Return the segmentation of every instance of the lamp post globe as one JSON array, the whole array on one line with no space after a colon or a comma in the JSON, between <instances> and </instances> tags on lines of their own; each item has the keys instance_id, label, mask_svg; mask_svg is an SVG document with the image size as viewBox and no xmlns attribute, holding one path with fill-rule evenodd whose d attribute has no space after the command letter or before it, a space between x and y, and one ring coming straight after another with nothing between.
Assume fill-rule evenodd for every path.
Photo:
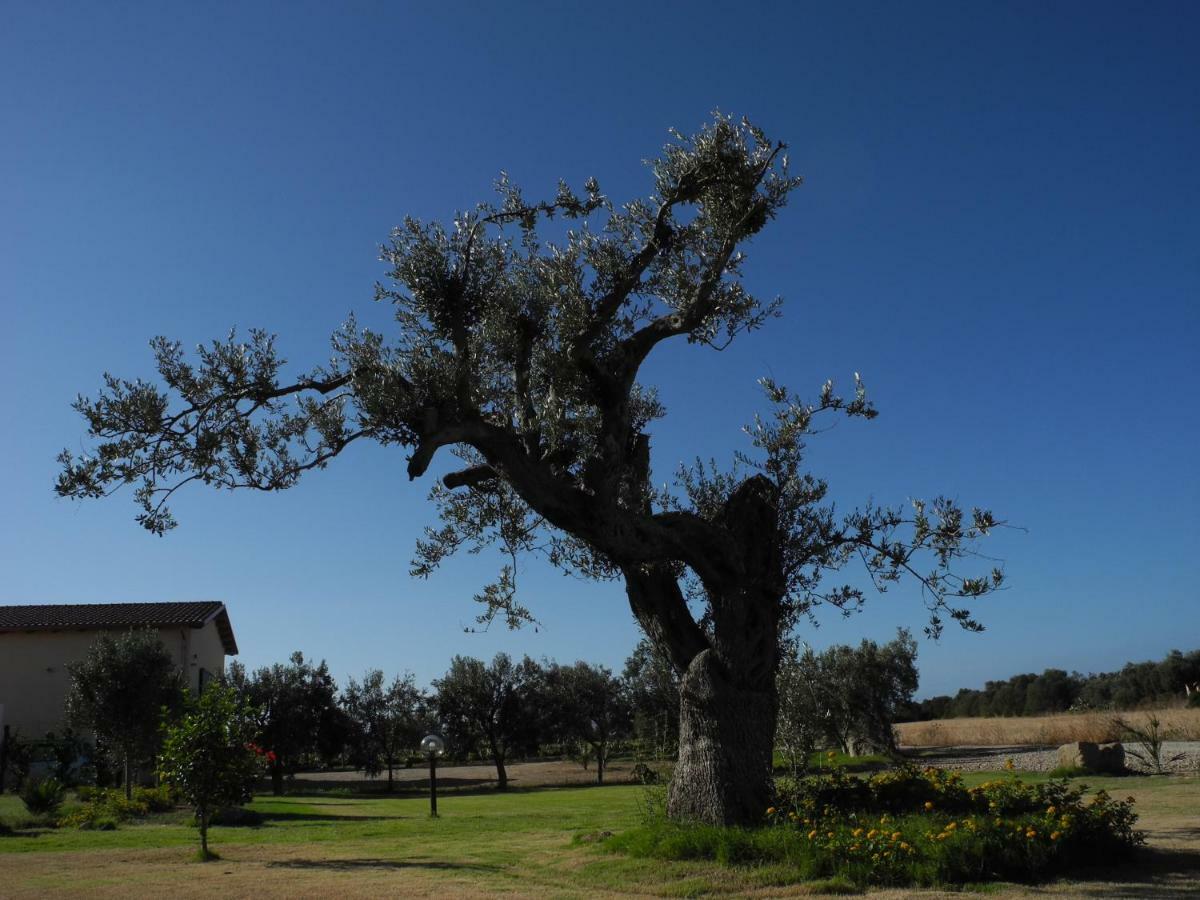
<instances>
[{"instance_id":1,"label":"lamp post globe","mask_svg":"<svg viewBox=\"0 0 1200 900\"><path fill-rule=\"evenodd\" d=\"M435 734L429 734L422 739L420 746L422 751L427 754L435 756L440 756L444 754L445 750L445 742L441 737Z\"/></svg>"}]
</instances>

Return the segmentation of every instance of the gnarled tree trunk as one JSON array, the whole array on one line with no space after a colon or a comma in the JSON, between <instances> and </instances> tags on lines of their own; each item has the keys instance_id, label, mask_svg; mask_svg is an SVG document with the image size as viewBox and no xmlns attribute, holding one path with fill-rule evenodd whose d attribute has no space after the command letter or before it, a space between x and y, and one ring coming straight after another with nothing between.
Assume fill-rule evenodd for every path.
<instances>
[{"instance_id":1,"label":"gnarled tree trunk","mask_svg":"<svg viewBox=\"0 0 1200 900\"><path fill-rule=\"evenodd\" d=\"M625 569L627 591L633 611L652 640L665 650L681 675L679 757L668 796L668 814L675 819L718 825L748 825L761 821L773 797L772 759L777 711L776 671L783 590L774 484L760 475L739 485L727 502L720 519L737 548L739 570L724 583L704 583L710 607L710 628L701 628L691 615L673 572L662 566Z\"/></svg>"},{"instance_id":2,"label":"gnarled tree trunk","mask_svg":"<svg viewBox=\"0 0 1200 900\"><path fill-rule=\"evenodd\" d=\"M773 797L772 759L776 714L776 691L736 684L712 649L701 652L688 668L681 685L679 758L670 787L667 813L675 819L725 825L750 824L761 820Z\"/></svg>"}]
</instances>

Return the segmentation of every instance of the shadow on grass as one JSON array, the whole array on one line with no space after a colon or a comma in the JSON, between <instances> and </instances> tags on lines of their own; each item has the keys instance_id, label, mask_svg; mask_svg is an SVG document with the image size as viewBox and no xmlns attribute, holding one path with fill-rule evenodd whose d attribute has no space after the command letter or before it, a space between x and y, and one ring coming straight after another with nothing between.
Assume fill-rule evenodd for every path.
<instances>
[{"instance_id":1,"label":"shadow on grass","mask_svg":"<svg viewBox=\"0 0 1200 900\"><path fill-rule=\"evenodd\" d=\"M362 784L353 782L318 782L306 780L304 787L289 789L282 797L266 794L260 795L262 799L350 799L403 800L428 797L428 784L422 789L397 790L391 793L380 791L369 786L364 789L351 788L347 786ZM438 784L438 796L508 796L583 789L603 789L617 787L629 787L634 784L629 781L612 781L599 785L595 784L537 785L523 786L511 784L504 790L497 789L494 782L481 782L476 786L460 786L447 790L439 777Z\"/></svg>"},{"instance_id":2,"label":"shadow on grass","mask_svg":"<svg viewBox=\"0 0 1200 900\"><path fill-rule=\"evenodd\" d=\"M1157 898L1161 900L1192 900L1200 895L1200 851L1153 848L1143 848L1134 860L1124 866L1078 869L1070 875L1072 892L1080 897L1127 898Z\"/></svg>"},{"instance_id":3,"label":"shadow on grass","mask_svg":"<svg viewBox=\"0 0 1200 900\"><path fill-rule=\"evenodd\" d=\"M339 871L352 871L370 869L402 870L407 869L453 870L488 872L500 871L500 866L477 863L463 863L440 861L402 860L392 860L364 858L352 859L301 859L267 862L269 868L301 869L308 870L317 869Z\"/></svg>"},{"instance_id":4,"label":"shadow on grass","mask_svg":"<svg viewBox=\"0 0 1200 900\"><path fill-rule=\"evenodd\" d=\"M274 821L283 822L301 822L305 821L322 822L338 822L343 823L377 821L396 821L415 818L415 816L397 815L374 815L336 814L283 811L258 811L264 824Z\"/></svg>"}]
</instances>

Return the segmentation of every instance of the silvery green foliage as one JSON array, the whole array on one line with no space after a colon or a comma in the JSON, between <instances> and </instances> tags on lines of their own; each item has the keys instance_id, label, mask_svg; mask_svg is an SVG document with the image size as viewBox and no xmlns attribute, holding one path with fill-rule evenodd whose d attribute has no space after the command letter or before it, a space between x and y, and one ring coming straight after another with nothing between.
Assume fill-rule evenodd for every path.
<instances>
[{"instance_id":1,"label":"silvery green foliage","mask_svg":"<svg viewBox=\"0 0 1200 900\"><path fill-rule=\"evenodd\" d=\"M406 219L381 250L389 278L375 293L395 310L396 332L386 337L348 322L333 336L331 360L298 377L284 378L285 364L268 332L254 331L199 347L191 358L177 341L152 341L160 381L124 381L108 375L100 395L75 403L87 421L92 449L61 455L60 496L102 497L125 485L133 486L141 525L160 535L176 525L167 502L180 486L195 481L222 488L285 489L362 438L407 448L409 477L424 475L439 448L450 448L465 465L432 489L441 520L418 544L411 571L425 577L455 551L499 547L504 559L499 577L479 593L484 625L498 615L514 626L533 617L518 599L519 558L534 553L579 576L602 579L665 569L692 578L698 598L739 581L742 564L718 512L746 475L761 474L772 483L783 533L785 627L821 602L852 610L863 600L856 587L822 588L822 576L860 558L881 589L905 574L917 576L928 597L934 634L947 614L969 628L979 627L951 598L980 596L1000 585L999 572L985 579L959 578L950 566L996 523L984 510L967 515L949 500L917 505L908 513L871 506L839 518L824 500L825 484L803 470L803 448L813 417L826 411L867 418L875 415L858 380L853 398L839 398L827 382L816 403L806 404L778 384L763 382L775 412L748 427L751 446L730 469L704 466L681 473L674 490L652 488L648 424L666 414L653 389L638 382L640 366L659 343L672 337L719 348L777 315L780 300L757 298L742 282L746 243L776 216L801 180L790 174L785 149L750 123L719 115L692 137L676 133L651 166L653 194L616 206L590 178L578 192L561 182L553 199L531 202L503 175L496 185L498 198L440 224Z\"/></svg>"},{"instance_id":2,"label":"silvery green foliage","mask_svg":"<svg viewBox=\"0 0 1200 900\"><path fill-rule=\"evenodd\" d=\"M818 654L806 646L785 654L777 676L780 709L777 724L777 741L789 758L794 776L803 770L813 749L834 747L857 756L863 752L893 752L895 748L893 725L900 710L910 701L918 686L917 645L907 630L901 629L894 640L882 645L864 639L858 647L835 645Z\"/></svg>"}]
</instances>

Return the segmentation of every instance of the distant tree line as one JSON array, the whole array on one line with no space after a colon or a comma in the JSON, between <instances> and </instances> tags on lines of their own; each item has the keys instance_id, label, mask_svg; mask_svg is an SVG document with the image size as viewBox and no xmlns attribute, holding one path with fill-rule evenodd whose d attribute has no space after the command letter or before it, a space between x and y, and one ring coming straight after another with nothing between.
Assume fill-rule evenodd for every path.
<instances>
[{"instance_id":1,"label":"distant tree line","mask_svg":"<svg viewBox=\"0 0 1200 900\"><path fill-rule=\"evenodd\" d=\"M918 721L958 717L1025 716L1080 710L1115 710L1185 703L1200 706L1200 649L1185 653L1173 649L1160 661L1130 662L1116 672L1085 674L1050 668L1039 674L1020 674L1005 680L988 681L982 689L961 689L953 696L938 696L908 704L901 714L900 721Z\"/></svg>"},{"instance_id":2,"label":"distant tree line","mask_svg":"<svg viewBox=\"0 0 1200 900\"><path fill-rule=\"evenodd\" d=\"M425 734L436 731L446 738L450 758L484 760L495 766L499 788L508 786L507 766L512 760L547 754L568 757L595 771L597 782L603 782L607 761L617 749L652 759L674 755L678 725L678 681L669 664L643 640L618 676L604 666L581 661L566 665L550 660L514 659L502 653L489 662L462 656L453 657L448 670L424 691L409 674L389 678L379 669L368 670L360 680L351 677L340 691L324 660L316 665L297 651L288 662L248 671L235 660L226 676L229 683L258 711L261 745L269 754L269 770L275 792L283 792L283 779L303 769L349 765L385 778L390 791L397 771L419 759L418 745Z\"/></svg>"}]
</instances>

